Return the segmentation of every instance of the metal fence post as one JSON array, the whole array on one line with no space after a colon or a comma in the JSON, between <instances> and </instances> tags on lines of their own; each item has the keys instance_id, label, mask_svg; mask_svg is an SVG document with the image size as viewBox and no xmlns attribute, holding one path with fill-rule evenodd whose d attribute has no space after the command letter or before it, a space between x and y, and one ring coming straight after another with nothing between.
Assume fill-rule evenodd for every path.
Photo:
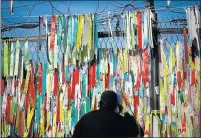
<instances>
[{"instance_id":1,"label":"metal fence post","mask_svg":"<svg viewBox=\"0 0 201 138\"><path fill-rule=\"evenodd\" d=\"M155 13L154 4L154 0L145 0L146 4L146 7L151 9L153 14L152 20L153 40L154 48L151 48L151 98L150 102L151 106L151 115L152 125L150 130L151 134L151 136L156 137L160 137L160 103L159 99L160 95L159 88L159 51L158 34L157 23L157 14ZM158 129L158 133L156 133L157 130L155 129Z\"/></svg>"}]
</instances>

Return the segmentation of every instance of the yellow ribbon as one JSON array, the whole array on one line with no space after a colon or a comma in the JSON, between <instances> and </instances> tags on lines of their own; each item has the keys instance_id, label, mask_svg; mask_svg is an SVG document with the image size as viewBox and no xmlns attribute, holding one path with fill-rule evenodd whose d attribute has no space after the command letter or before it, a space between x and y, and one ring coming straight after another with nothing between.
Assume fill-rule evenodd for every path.
<instances>
[{"instance_id":1,"label":"yellow ribbon","mask_svg":"<svg viewBox=\"0 0 201 138\"><path fill-rule=\"evenodd\" d=\"M45 129L44 127L45 123L44 114L44 110L45 106L44 108L40 110L41 117L40 120L40 126L39 124L40 128L40 136L43 137L44 137Z\"/></svg>"},{"instance_id":2,"label":"yellow ribbon","mask_svg":"<svg viewBox=\"0 0 201 138\"><path fill-rule=\"evenodd\" d=\"M84 16L80 14L78 16L78 28L77 35L76 46L78 53L80 48L81 47L81 43L83 30L84 20Z\"/></svg>"},{"instance_id":3,"label":"yellow ribbon","mask_svg":"<svg viewBox=\"0 0 201 138\"><path fill-rule=\"evenodd\" d=\"M27 117L27 121L26 128L24 132L24 137L28 137L28 133L29 133L28 129L30 128L32 118L34 114L34 108L32 109L30 109L30 105L28 105Z\"/></svg>"}]
</instances>

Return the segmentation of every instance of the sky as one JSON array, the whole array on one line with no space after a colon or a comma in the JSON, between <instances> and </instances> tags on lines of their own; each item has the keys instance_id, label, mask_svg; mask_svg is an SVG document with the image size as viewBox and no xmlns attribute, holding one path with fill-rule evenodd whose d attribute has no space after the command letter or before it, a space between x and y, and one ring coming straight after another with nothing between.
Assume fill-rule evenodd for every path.
<instances>
[{"instance_id":1,"label":"sky","mask_svg":"<svg viewBox=\"0 0 201 138\"><path fill-rule=\"evenodd\" d=\"M99 2L94 0L88 1L75 1L77 0L69 1L65 0L63 1L55 0L51 0L53 6L55 7L54 14L66 14L70 13L68 12L69 10L71 14L86 13L91 13L100 12L104 10L106 11L114 9L121 9L118 7L122 7L128 3L132 3L135 7L128 6L130 7L127 8L134 9L136 8L134 7L143 8L144 6L144 0L139 0L131 1L133 0L127 1L112 1L100 0ZM10 1L8 0L2 0L1 9L1 16L5 18L10 21L21 21L22 17L20 18L15 16L36 16L51 15L52 13L52 8L50 3L48 0L44 1L34 1L22 0L24 1L13 0L14 2L13 7L14 5L14 12L12 16L10 13ZM196 5L200 5L200 0L170 0L170 7L175 6L180 7ZM168 5L167 4L167 0L157 0L156 2L155 0L156 9L162 10L167 9L163 7ZM184 12L184 10L180 8L172 10L177 11ZM171 12L167 14L169 17ZM34 7L34 4L38 4L36 5ZM70 3L71 5L69 9L69 7ZM168 13L168 10L165 11ZM32 11L31 13L30 15L30 11ZM59 12L55 11L58 10ZM161 13L164 14L166 13ZM32 17L35 18L37 17Z\"/></svg>"}]
</instances>

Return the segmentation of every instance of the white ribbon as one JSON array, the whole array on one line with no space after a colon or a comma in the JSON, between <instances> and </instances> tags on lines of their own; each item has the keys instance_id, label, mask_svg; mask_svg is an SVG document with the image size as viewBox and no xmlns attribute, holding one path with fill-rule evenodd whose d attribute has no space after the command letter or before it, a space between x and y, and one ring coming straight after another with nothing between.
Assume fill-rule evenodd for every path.
<instances>
[{"instance_id":1,"label":"white ribbon","mask_svg":"<svg viewBox=\"0 0 201 138\"><path fill-rule=\"evenodd\" d=\"M200 20L200 15L199 8L196 6L192 6L194 7L189 7L185 9L187 18L188 31L190 35L190 39L191 41L195 38L196 38L198 46L199 51L200 50L199 37L197 31L199 29L200 25L199 26Z\"/></svg>"}]
</instances>

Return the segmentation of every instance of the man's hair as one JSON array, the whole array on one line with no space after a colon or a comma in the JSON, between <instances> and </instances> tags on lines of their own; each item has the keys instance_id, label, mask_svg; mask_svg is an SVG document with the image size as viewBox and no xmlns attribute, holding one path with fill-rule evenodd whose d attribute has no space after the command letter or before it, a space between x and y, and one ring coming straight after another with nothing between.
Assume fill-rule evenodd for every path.
<instances>
[{"instance_id":1,"label":"man's hair","mask_svg":"<svg viewBox=\"0 0 201 138\"><path fill-rule=\"evenodd\" d=\"M104 91L101 96L101 99L99 103L100 109L103 108L107 109L111 111L114 111L118 104L117 98L117 94L113 91Z\"/></svg>"}]
</instances>

